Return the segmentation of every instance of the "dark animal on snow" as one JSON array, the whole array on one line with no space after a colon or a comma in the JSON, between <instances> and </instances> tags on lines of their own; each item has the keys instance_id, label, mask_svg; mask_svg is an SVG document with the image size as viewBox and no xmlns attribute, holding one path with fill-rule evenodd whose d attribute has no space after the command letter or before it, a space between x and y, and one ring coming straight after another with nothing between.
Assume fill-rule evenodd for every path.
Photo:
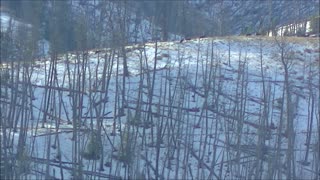
<instances>
[{"instance_id":1,"label":"dark animal on snow","mask_svg":"<svg viewBox=\"0 0 320 180\"><path fill-rule=\"evenodd\" d=\"M102 51L100 50L96 50L95 53L96 54L100 53Z\"/></svg>"}]
</instances>

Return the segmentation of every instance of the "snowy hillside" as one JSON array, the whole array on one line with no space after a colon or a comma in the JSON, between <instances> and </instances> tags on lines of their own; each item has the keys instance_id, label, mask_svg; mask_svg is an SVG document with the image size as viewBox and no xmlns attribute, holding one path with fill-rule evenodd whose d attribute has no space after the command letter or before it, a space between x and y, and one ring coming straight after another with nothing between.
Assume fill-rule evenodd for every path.
<instances>
[{"instance_id":1,"label":"snowy hillside","mask_svg":"<svg viewBox=\"0 0 320 180\"><path fill-rule=\"evenodd\" d=\"M1 64L1 118L6 119L1 125L2 149L1 155L7 157L1 165L1 172L15 172L10 174L14 178L22 177L43 179L53 177L60 179L94 179L99 177L103 179L241 179L283 179L287 178L306 179L319 179L319 92L320 71L319 43L317 38L280 38L231 36L233 37L194 39L182 42L164 42L140 44L125 47L125 54L119 49L97 49L86 52L73 52L30 63ZM127 61L129 76L124 76L124 60Z\"/></svg>"}]
</instances>

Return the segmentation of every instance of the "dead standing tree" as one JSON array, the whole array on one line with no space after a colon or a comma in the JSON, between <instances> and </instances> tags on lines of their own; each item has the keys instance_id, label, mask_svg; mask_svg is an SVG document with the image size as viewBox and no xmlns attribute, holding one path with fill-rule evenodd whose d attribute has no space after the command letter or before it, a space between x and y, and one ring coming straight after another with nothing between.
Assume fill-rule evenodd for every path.
<instances>
[{"instance_id":1,"label":"dead standing tree","mask_svg":"<svg viewBox=\"0 0 320 180\"><path fill-rule=\"evenodd\" d=\"M275 40L277 47L279 51L279 59L283 67L284 71L284 93L285 99L283 99L282 103L285 107L286 113L284 117L286 120L286 128L284 133L288 138L287 152L286 157L285 164L286 174L287 178L291 179L295 179L296 175L295 174L295 167L294 146L295 138L294 125L294 120L292 102L292 91L291 93L292 87L289 77L290 73L290 69L293 64L294 57L290 46L288 42L286 41L285 37L281 37L280 41L276 36Z\"/></svg>"}]
</instances>

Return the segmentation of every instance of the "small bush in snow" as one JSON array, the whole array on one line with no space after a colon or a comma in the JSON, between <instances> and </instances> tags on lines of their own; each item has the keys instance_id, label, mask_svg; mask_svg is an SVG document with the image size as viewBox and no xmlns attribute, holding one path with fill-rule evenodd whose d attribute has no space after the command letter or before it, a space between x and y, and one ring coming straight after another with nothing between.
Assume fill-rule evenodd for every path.
<instances>
[{"instance_id":1,"label":"small bush in snow","mask_svg":"<svg viewBox=\"0 0 320 180\"><path fill-rule=\"evenodd\" d=\"M96 160L100 159L101 147L101 145L97 136L97 134L93 133L90 136L90 138L85 150L82 154L83 158L89 160Z\"/></svg>"},{"instance_id":2,"label":"small bush in snow","mask_svg":"<svg viewBox=\"0 0 320 180\"><path fill-rule=\"evenodd\" d=\"M22 175L27 174L29 173L31 169L30 168L30 158L27 151L26 150L22 150L17 156L17 174L21 176Z\"/></svg>"},{"instance_id":3,"label":"small bush in snow","mask_svg":"<svg viewBox=\"0 0 320 180\"><path fill-rule=\"evenodd\" d=\"M130 132L128 128L126 130L122 132L121 140L119 146L120 146L119 149L117 156L115 158L122 162L126 164L131 164L133 160L134 154L134 144L133 137L134 137L133 133Z\"/></svg>"}]
</instances>

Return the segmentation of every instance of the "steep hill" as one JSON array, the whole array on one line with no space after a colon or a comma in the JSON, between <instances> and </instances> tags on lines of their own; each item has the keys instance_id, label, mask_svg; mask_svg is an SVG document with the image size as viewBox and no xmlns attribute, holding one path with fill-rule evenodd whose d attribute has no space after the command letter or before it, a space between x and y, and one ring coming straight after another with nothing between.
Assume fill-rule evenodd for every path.
<instances>
[{"instance_id":1,"label":"steep hill","mask_svg":"<svg viewBox=\"0 0 320 180\"><path fill-rule=\"evenodd\" d=\"M319 6L319 1L314 0L306 1L286 1L288 0L274 1L269 0L263 1L256 1L252 0L240 1L191 1L194 7L199 10L202 14L213 22L211 29L217 29L220 25L222 29L222 34L234 34L259 32L262 33L277 26L302 20L307 19L313 16L318 16L320 11Z\"/></svg>"},{"instance_id":2,"label":"steep hill","mask_svg":"<svg viewBox=\"0 0 320 180\"><path fill-rule=\"evenodd\" d=\"M91 51L71 52L32 63L22 63L3 64L1 70L5 73L7 78L1 80L1 144L1 162L5 162L1 168L2 177L54 178L65 179L91 178L178 179L232 179L241 178L264 179L314 179L318 177L319 163L317 159L319 151L319 83L320 77L319 38L278 38L233 36L228 38L222 37L197 39L181 42L164 42L137 44L125 47L125 53L119 48L96 49ZM124 60L126 59L129 75L124 77Z\"/></svg>"}]
</instances>

